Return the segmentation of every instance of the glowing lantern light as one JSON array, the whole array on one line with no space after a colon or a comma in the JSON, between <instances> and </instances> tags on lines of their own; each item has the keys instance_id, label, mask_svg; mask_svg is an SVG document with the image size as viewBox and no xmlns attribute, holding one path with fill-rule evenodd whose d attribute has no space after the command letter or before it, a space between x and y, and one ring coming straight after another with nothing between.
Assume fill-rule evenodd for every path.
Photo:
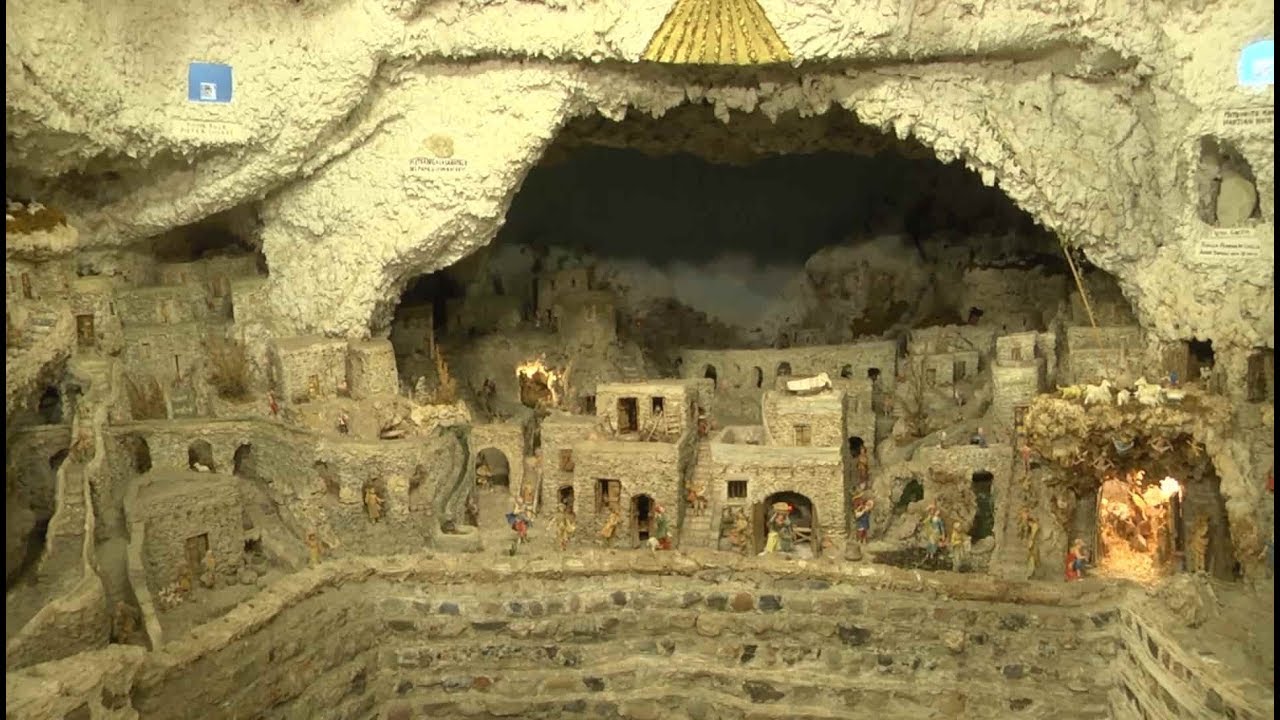
<instances>
[{"instance_id":1,"label":"glowing lantern light","mask_svg":"<svg viewBox=\"0 0 1280 720\"><path fill-rule=\"evenodd\" d=\"M542 357L522 363L515 368L518 379L531 381L545 385L551 396L551 404L556 405L559 401L556 387L562 379L558 372L548 367Z\"/></svg>"}]
</instances>

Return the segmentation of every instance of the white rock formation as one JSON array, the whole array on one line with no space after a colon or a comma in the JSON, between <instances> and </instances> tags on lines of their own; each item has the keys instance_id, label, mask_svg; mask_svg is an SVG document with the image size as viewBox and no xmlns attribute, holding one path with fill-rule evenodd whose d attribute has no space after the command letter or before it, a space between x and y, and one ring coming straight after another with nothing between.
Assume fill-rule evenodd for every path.
<instances>
[{"instance_id":1,"label":"white rock formation","mask_svg":"<svg viewBox=\"0 0 1280 720\"><path fill-rule=\"evenodd\" d=\"M1223 111L1270 103L1234 83L1236 52L1274 19L1262 0L1222 4L1032 3L763 2L798 67L719 77L682 68L633 64L670 6L667 1L421 2L193 3L180 14L150 0L128 0L106 9L82 1L51 12L45 3L10 2L6 54L9 164L15 183L72 212L88 248L133 242L245 203L263 202L263 246L271 267L271 302L291 331L363 336L384 323L408 278L445 266L490 240L522 178L567 118L594 112L616 118L629 111L659 115L685 102L707 102L729 123L737 112L821 114L838 103L872 126L925 142L943 161L960 160L1119 280L1143 323L1163 337L1211 337L1219 349L1273 346L1272 254L1274 163L1269 127L1222 127ZM1231 141L1252 168L1261 200L1263 260L1205 267L1194 258L1205 228L1196 217L1195 156L1203 135ZM226 62L236 69L234 103L187 103L184 70L190 60ZM61 179L92 164L100 195L80 193ZM452 158L436 158L427 148L439 136L452 139Z\"/></svg>"}]
</instances>

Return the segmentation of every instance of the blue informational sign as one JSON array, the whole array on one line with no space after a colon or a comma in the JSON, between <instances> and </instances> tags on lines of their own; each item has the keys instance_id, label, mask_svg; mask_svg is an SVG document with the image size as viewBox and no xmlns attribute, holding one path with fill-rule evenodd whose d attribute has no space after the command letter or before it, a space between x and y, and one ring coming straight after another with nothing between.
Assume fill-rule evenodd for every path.
<instances>
[{"instance_id":1,"label":"blue informational sign","mask_svg":"<svg viewBox=\"0 0 1280 720\"><path fill-rule=\"evenodd\" d=\"M1247 46L1241 51L1238 68L1238 81L1240 85L1248 87L1262 87L1274 85L1274 39L1268 39L1255 42Z\"/></svg>"},{"instance_id":2,"label":"blue informational sign","mask_svg":"<svg viewBox=\"0 0 1280 720\"><path fill-rule=\"evenodd\" d=\"M191 62L189 66L188 81L188 99L193 102L212 103L231 103L233 89L232 66L212 63Z\"/></svg>"}]
</instances>

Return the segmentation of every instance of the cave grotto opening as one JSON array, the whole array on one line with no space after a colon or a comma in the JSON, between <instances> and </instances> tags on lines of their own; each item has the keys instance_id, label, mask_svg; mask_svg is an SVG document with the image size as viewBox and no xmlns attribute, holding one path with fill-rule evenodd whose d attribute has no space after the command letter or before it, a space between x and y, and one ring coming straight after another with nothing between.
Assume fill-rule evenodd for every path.
<instances>
[{"instance_id":1,"label":"cave grotto opening","mask_svg":"<svg viewBox=\"0 0 1280 720\"><path fill-rule=\"evenodd\" d=\"M566 402L580 406L593 382L692 372L681 349L796 348L845 343L876 334L902 337L916 329L973 323L999 332L1040 331L1076 317L1087 304L1094 322L1109 326L1133 323L1132 312L1113 279L1074 256L1088 301L1082 300L1058 241L1004 195L958 164L943 164L925 147L864 126L849 112L835 109L812 119L785 114L774 123L754 113L734 118L732 129L713 117L709 106L681 105L658 119L632 114L619 122L592 115L570 121L523 181L493 242L443 270L409 279L388 326L402 380L408 386L438 376L432 354L439 351L453 367L466 368L458 379L462 393L478 393L491 378L499 406L526 396L509 369L536 359L561 372L572 364L576 388ZM696 372L728 395L773 387L754 366L699 363ZM746 399L721 404L727 421L754 421L759 412ZM962 360L946 372L960 384L982 368ZM793 362L772 362L775 377L789 377ZM880 368L858 365L856 376L878 377Z\"/></svg>"},{"instance_id":2,"label":"cave grotto opening","mask_svg":"<svg viewBox=\"0 0 1280 720\"><path fill-rule=\"evenodd\" d=\"M1274 173L1268 87L1235 87L1237 65L1275 23L1261 1L1046 7L1044 3L786 3L781 1L316 3L158 13L143 0L67 14L12 0L10 43L6 324L10 427L7 431L7 710L14 720L98 717L620 717L926 717L1152 720L1273 715L1272 333ZM116 41L122 16L146 37L183 37L183 45ZM280 52L301 49L321 72L296 74ZM787 508L787 543L771 542L777 505ZM91 60L69 64L51 36Z\"/></svg>"}]
</instances>

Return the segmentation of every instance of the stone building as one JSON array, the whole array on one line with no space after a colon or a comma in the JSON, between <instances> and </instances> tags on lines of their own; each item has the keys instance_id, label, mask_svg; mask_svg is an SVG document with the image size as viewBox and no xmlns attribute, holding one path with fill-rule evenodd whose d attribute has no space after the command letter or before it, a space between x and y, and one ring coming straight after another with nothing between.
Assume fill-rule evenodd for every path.
<instances>
[{"instance_id":1,"label":"stone building","mask_svg":"<svg viewBox=\"0 0 1280 720\"><path fill-rule=\"evenodd\" d=\"M898 358L897 345L891 341L874 341L840 345L828 345L774 349L735 349L725 350L681 349L676 358L677 374L684 378L709 380L713 384L719 416L735 422L759 422L763 391L781 388L786 381L826 372L834 384L870 392L871 386L854 384L864 380L873 380L878 391L891 392L896 379Z\"/></svg>"},{"instance_id":2,"label":"stone building","mask_svg":"<svg viewBox=\"0 0 1280 720\"><path fill-rule=\"evenodd\" d=\"M1070 384L1083 383L1095 384L1104 378L1118 386L1130 384L1145 372L1146 361L1141 329L1137 326L1086 327L1076 326L1066 328L1066 355L1069 359L1066 370L1066 379ZM1148 379L1159 378L1160 374L1153 374Z\"/></svg>"},{"instance_id":3,"label":"stone building","mask_svg":"<svg viewBox=\"0 0 1280 720\"><path fill-rule=\"evenodd\" d=\"M542 273L537 279L536 288L536 310L540 318L552 314L561 295L592 290L592 273L589 267L572 267Z\"/></svg>"},{"instance_id":4,"label":"stone building","mask_svg":"<svg viewBox=\"0 0 1280 720\"><path fill-rule=\"evenodd\" d=\"M615 342L617 338L617 323L616 298L612 292L593 290L581 290L558 293L551 311L558 334L566 344L576 347L603 347Z\"/></svg>"},{"instance_id":5,"label":"stone building","mask_svg":"<svg viewBox=\"0 0 1280 720\"><path fill-rule=\"evenodd\" d=\"M551 446L544 444L544 449L558 454L544 463L558 468L556 477L572 471L573 502L580 535L592 538L606 522L611 507L616 507L624 520L618 539L637 543L647 539L652 528L655 505L663 506L674 534L682 516L686 473L691 469L698 430L698 393L695 384L684 381L656 381L647 383L607 383L596 386L597 419L606 437L580 441L565 449L565 437L553 437ZM573 470L563 470L566 456Z\"/></svg>"},{"instance_id":6,"label":"stone building","mask_svg":"<svg viewBox=\"0 0 1280 720\"><path fill-rule=\"evenodd\" d=\"M345 340L311 336L274 339L269 346L270 372L275 389L283 398L293 402L305 402L313 398L334 397L338 387L347 380L347 344Z\"/></svg>"},{"instance_id":7,"label":"stone building","mask_svg":"<svg viewBox=\"0 0 1280 720\"><path fill-rule=\"evenodd\" d=\"M190 570L193 581L203 572L206 551L212 551L220 573L237 570L243 563L244 537L240 496L235 481L229 477L192 472L159 471L140 478L135 507L125 509L133 534L141 530L143 541L143 556L148 584L153 591L158 591L176 582L184 570Z\"/></svg>"}]
</instances>

